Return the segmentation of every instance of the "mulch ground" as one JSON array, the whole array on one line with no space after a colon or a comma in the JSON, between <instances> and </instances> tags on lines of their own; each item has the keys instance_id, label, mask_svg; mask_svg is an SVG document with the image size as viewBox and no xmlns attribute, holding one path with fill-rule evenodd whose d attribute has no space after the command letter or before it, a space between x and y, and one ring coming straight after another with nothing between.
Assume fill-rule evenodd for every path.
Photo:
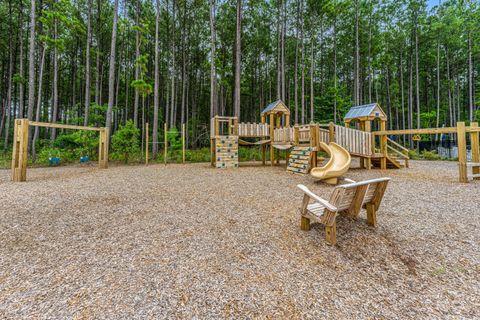
<instances>
[{"instance_id":1,"label":"mulch ground","mask_svg":"<svg viewBox=\"0 0 480 320\"><path fill-rule=\"evenodd\" d=\"M238 169L218 170L204 164L133 166L113 166L107 170L77 166L29 169L27 183L9 182L10 171L0 170L0 318L43 319L247 318L376 319L470 319L480 318L480 181L467 184L457 183L457 163L412 161L410 169L382 171L351 169L346 176L355 180L387 176L392 178L379 211L377 228L368 227L364 212L357 221L340 216L337 221L337 246L327 246L323 227L315 224L310 232L300 231L298 209L302 196L295 184L303 183L326 199L334 187L316 183L308 176L292 176L282 167L244 166Z\"/></svg>"}]
</instances>

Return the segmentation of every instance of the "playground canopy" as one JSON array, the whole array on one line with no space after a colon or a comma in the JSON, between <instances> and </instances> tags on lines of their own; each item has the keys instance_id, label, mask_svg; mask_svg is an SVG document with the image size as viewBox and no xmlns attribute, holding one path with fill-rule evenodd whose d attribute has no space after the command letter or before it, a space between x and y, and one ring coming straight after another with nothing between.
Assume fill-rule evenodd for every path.
<instances>
[{"instance_id":1,"label":"playground canopy","mask_svg":"<svg viewBox=\"0 0 480 320\"><path fill-rule=\"evenodd\" d=\"M261 112L261 116L266 116L270 114L281 114L290 115L290 111L289 109L282 100L278 100L273 102L266 106L264 110Z\"/></svg>"},{"instance_id":2,"label":"playground canopy","mask_svg":"<svg viewBox=\"0 0 480 320\"><path fill-rule=\"evenodd\" d=\"M387 116L382 109L378 103L374 103L363 105L355 106L350 109L344 118L344 122L349 122L352 120L361 120L359 121L372 120L379 118L385 121L387 120Z\"/></svg>"}]
</instances>

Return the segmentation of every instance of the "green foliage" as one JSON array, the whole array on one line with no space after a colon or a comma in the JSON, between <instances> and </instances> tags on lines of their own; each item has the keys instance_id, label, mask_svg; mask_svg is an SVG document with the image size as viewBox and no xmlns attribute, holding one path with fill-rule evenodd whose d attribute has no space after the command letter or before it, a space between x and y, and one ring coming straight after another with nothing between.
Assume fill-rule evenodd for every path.
<instances>
[{"instance_id":1,"label":"green foliage","mask_svg":"<svg viewBox=\"0 0 480 320\"><path fill-rule=\"evenodd\" d=\"M436 151L431 151L423 150L421 153L421 158L425 159L426 160L441 160L441 158L437 153Z\"/></svg>"},{"instance_id":2,"label":"green foliage","mask_svg":"<svg viewBox=\"0 0 480 320\"><path fill-rule=\"evenodd\" d=\"M140 152L139 145L139 141L140 131L134 124L132 120L128 120L125 125L120 127L112 136L112 143L111 141L113 157L116 157L125 161L127 164L131 155Z\"/></svg>"},{"instance_id":3,"label":"green foliage","mask_svg":"<svg viewBox=\"0 0 480 320\"><path fill-rule=\"evenodd\" d=\"M168 157L168 161L177 161L181 160L182 143L181 136L180 132L175 128L171 128L167 133L168 152L167 157Z\"/></svg>"}]
</instances>

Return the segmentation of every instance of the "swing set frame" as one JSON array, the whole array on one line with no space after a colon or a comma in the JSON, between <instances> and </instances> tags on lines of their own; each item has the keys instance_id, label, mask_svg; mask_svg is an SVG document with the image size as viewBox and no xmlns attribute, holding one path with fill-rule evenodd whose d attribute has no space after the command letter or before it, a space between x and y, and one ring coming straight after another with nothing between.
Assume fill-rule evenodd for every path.
<instances>
[{"instance_id":1,"label":"swing set frame","mask_svg":"<svg viewBox=\"0 0 480 320\"><path fill-rule=\"evenodd\" d=\"M83 130L92 131L99 131L99 153L98 160L100 169L108 169L108 151L109 132L108 128L104 127L99 128L95 127L80 126L54 123L50 123L30 121L27 119L16 119L14 125L14 139L11 170L12 170L12 181L19 182L26 181L27 167L28 159L29 127L43 127L61 129Z\"/></svg>"}]
</instances>

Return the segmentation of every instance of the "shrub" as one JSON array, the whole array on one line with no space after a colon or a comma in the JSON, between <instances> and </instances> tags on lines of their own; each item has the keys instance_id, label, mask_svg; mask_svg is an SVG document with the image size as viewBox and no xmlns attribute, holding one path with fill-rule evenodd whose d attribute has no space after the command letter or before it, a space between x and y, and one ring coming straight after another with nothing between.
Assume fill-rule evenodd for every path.
<instances>
[{"instance_id":1,"label":"shrub","mask_svg":"<svg viewBox=\"0 0 480 320\"><path fill-rule=\"evenodd\" d=\"M421 157L426 160L441 160L441 156L438 155L436 151L431 151L423 150L421 153Z\"/></svg>"},{"instance_id":2,"label":"shrub","mask_svg":"<svg viewBox=\"0 0 480 320\"><path fill-rule=\"evenodd\" d=\"M112 136L112 152L116 154L128 164L129 157L133 154L140 152L139 143L139 139L140 131L134 124L132 120L128 120L125 125L120 127Z\"/></svg>"}]
</instances>

